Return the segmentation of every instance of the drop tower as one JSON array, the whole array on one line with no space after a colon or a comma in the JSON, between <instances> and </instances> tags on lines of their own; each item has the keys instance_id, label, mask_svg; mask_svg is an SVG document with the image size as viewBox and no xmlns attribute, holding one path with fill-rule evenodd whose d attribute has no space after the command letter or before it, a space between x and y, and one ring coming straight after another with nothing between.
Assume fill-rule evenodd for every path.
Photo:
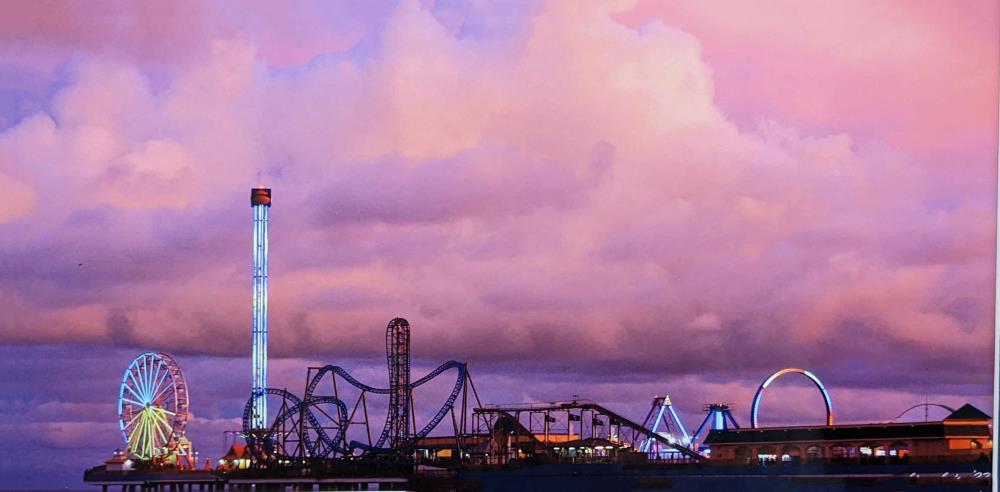
<instances>
[{"instance_id":1,"label":"drop tower","mask_svg":"<svg viewBox=\"0 0 1000 492\"><path fill-rule=\"evenodd\" d=\"M271 189L259 187L251 189L251 205L253 213L253 236L252 241L253 255L252 278L253 291L252 296L252 392L254 399L252 419L252 429L262 429L266 427L267 417L267 400L264 394L267 384L268 320L268 262L269 250L268 229L269 211L271 204Z\"/></svg>"}]
</instances>

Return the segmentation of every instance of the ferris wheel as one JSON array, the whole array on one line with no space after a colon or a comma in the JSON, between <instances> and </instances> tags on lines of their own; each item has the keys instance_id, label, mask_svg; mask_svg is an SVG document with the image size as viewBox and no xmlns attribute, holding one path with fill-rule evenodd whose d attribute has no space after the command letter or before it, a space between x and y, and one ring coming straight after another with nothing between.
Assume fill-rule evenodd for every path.
<instances>
[{"instance_id":1,"label":"ferris wheel","mask_svg":"<svg viewBox=\"0 0 1000 492\"><path fill-rule=\"evenodd\" d=\"M119 425L129 453L142 461L169 454L183 438L188 417L189 402L187 388L182 372L174 360L168 354L147 352L135 357L123 375L118 402Z\"/></svg>"}]
</instances>

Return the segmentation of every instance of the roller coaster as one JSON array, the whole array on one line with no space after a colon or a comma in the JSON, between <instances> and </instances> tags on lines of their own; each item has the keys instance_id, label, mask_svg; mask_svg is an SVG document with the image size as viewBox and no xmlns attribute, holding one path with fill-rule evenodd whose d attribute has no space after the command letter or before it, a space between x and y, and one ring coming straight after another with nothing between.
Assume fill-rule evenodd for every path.
<instances>
[{"instance_id":1,"label":"roller coaster","mask_svg":"<svg viewBox=\"0 0 1000 492\"><path fill-rule=\"evenodd\" d=\"M574 401L526 405L499 405L474 408L474 433L491 435L489 453L500 458L536 454L549 447L557 451L576 447L602 450L610 448L650 453L655 457L661 455L661 449L675 453L678 460L700 460L702 456L688 448L684 443L650 429L594 402L572 400Z\"/></svg>"},{"instance_id":2,"label":"roller coaster","mask_svg":"<svg viewBox=\"0 0 1000 492\"><path fill-rule=\"evenodd\" d=\"M466 434L470 390L478 406L478 397L465 363L449 360L415 381L409 382L409 324L404 318L394 318L387 327L387 360L390 378L389 388L381 388L366 384L354 377L343 367L332 365L308 368L306 385L301 398L285 389L270 388L251 396L243 409L243 433L255 465L303 465L327 460L383 457L404 458L411 453L417 442L426 437L450 414L452 421L456 448L462 449L461 436ZM456 373L455 381L443 404L429 420L418 429L413 394L415 390L450 370ZM368 395L389 395L389 404L386 419L379 437L373 440L368 407ZM275 397L281 401L273 418L263 426L255 428L257 399ZM358 393L348 409L345 386L354 388ZM330 393L321 394L327 387ZM363 436L364 440L350 437Z\"/></svg>"}]
</instances>

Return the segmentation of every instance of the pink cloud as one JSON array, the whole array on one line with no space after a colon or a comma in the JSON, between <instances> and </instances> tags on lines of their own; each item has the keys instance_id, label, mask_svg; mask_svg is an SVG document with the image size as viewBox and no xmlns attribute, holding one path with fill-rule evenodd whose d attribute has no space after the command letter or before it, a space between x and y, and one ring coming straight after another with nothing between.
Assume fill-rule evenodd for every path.
<instances>
[{"instance_id":1,"label":"pink cloud","mask_svg":"<svg viewBox=\"0 0 1000 492\"><path fill-rule=\"evenodd\" d=\"M767 2L737 2L727 5L725 16L704 3L640 1L620 18L631 25L657 20L692 33L698 38L714 70L719 105L746 122L762 116L793 121L821 131L839 129L887 142L913 152L954 152L978 147L978 159L995 155L997 88L997 72L992 61L999 57L996 26L1000 23L1000 10L994 1L968 2L959 7L932 2L881 2L876 5L860 2L817 3L777 1ZM935 166L953 166L944 155L938 155ZM987 172L987 165L980 164L971 174ZM978 165L966 162L963 167Z\"/></svg>"},{"instance_id":2,"label":"pink cloud","mask_svg":"<svg viewBox=\"0 0 1000 492\"><path fill-rule=\"evenodd\" d=\"M814 15L797 5L735 5L724 17L684 3L582 8L556 3L511 14L500 26L410 2L381 16L356 11L361 28L330 34L314 6L273 14L306 30L301 41L286 27L250 35L191 5L166 13L158 35L171 40L189 16L208 26L171 47L132 31L156 13L134 11L117 39L138 43L124 49L85 28L108 21L98 8L92 17L63 15L27 28L1 27L65 67L65 79L39 106L0 131L0 185L19 200L0 214L1 340L9 344L59 343L164 350L192 357L223 356L196 368L194 375L248 351L249 187L261 176L272 189L272 355L284 359L275 377L300 382L303 361L361 358L373 378L381 374L384 323L397 314L411 319L419 361L456 358L479 366L496 399L557 399L570 383L561 373L594 381L594 398L622 404L640 415L651 394L670 390L685 400L747 399L761 378L783 365L802 365L824 375L852 406L892 388L884 403L845 412L848 420L883 417L929 385L947 398L985 398L990 389L994 227L995 114L997 59L982 25L996 26L995 9L945 15L927 3L838 4ZM77 443L86 426L62 425L34 430L54 442ZM207 425L222 426L240 404L234 393L206 414ZM272 11L265 5L238 15L262 26Z\"/></svg>"},{"instance_id":3,"label":"pink cloud","mask_svg":"<svg viewBox=\"0 0 1000 492\"><path fill-rule=\"evenodd\" d=\"M353 281L321 283L333 293L357 289L426 321L458 329L472 319L492 318L543 351L548 338L534 339L536 326L562 326L571 311L593 339L594 350L621 350L615 331L628 324L647 326L667 305L684 327L708 311L719 327L755 321L763 301L785 327L804 322L803 343L821 337L842 319L871 311L871 322L888 324L901 339L911 339L907 326L921 326L929 341L955 336L960 325L937 298L893 291L856 273L833 273L842 257L874 279L902 278L899 285L925 293L962 262L986 259L989 216L972 203L944 212L928 208L933 186L915 158L886 144L843 134L815 134L773 121L741 131L715 103L715 94L728 80L701 58L702 39L658 24L631 30L601 13L543 9L531 19L535 27L519 45L502 45L457 38L422 7L406 4L390 17L378 38L379 54L363 61L335 54L288 74L260 58L261 49L249 41L214 41L208 58L195 58L165 84L153 83L140 67L94 55L81 61L69 85L53 97L52 114L28 117L0 137L4 169L41 197L61 196L62 207L19 213L25 219L47 217L50 223L76 223L71 214L103 206L119 236L107 241L110 252L148 257L162 268L187 261L198 226L165 233L162 221L223 221L225 231L240 231L239 200L214 194L264 169L279 191L275 230L276 260L287 276L319 281L311 270L336 279L348 268L367 272ZM109 269L104 299L78 308L108 312L78 324L115 339L127 332L105 330L105 320L123 316L128 326L158 324L238 331L238 323L216 321L201 292L211 287L236 309L243 294L233 266L201 253L198 277L155 276L139 279L112 256L86 264ZM322 297L302 281L276 291L278 321L323 338L321 324L382 322L381 306L303 310L296 299ZM838 52L837 63L864 63L910 55L877 42L873 53ZM107 226L82 224L76 249L100 247L90 234ZM981 241L971 248L946 239L956 225ZM806 45L825 50L840 33L824 33ZM182 301L197 308L180 316L170 305ZM37 225L40 244L56 230ZM917 235L929 248L906 250ZM181 347L198 339L194 334L175 338ZM877 292L883 293L869 309L862 305ZM227 238L225 246L240 251L240 242ZM338 244L332 257L323 251L325 244ZM285 243L295 258L280 258ZM18 261L35 263L25 250ZM131 341L154 343L148 334Z\"/></svg>"}]
</instances>

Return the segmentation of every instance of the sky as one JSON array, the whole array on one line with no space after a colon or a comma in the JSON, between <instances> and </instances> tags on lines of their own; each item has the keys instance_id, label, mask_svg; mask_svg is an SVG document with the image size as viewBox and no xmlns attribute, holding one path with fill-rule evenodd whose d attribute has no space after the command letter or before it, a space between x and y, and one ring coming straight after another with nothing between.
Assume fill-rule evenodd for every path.
<instances>
[{"instance_id":1,"label":"sky","mask_svg":"<svg viewBox=\"0 0 1000 492\"><path fill-rule=\"evenodd\" d=\"M729 402L739 423L746 425L753 391L769 374L784 367L808 368L830 389L837 422L886 422L917 402L991 407L1000 9L996 2L872 1L527 1L126 2L8 1L0 18L0 187L7 198L0 214L0 438L0 488L79 487L84 468L98 464L123 444L117 426L118 383L133 356L159 350L177 359L191 387L190 437L205 458L222 455L223 430L237 430L250 386L250 187L271 186L271 385L301 392L306 366L330 363L347 367L370 384L385 385L384 326L396 315L411 321L415 376L450 358L467 362L483 403L556 401L580 395L641 421L653 396L669 393L687 428L701 423L704 402ZM770 386L761 409L762 425L822 423L822 397L806 380L791 375Z\"/></svg>"}]
</instances>

